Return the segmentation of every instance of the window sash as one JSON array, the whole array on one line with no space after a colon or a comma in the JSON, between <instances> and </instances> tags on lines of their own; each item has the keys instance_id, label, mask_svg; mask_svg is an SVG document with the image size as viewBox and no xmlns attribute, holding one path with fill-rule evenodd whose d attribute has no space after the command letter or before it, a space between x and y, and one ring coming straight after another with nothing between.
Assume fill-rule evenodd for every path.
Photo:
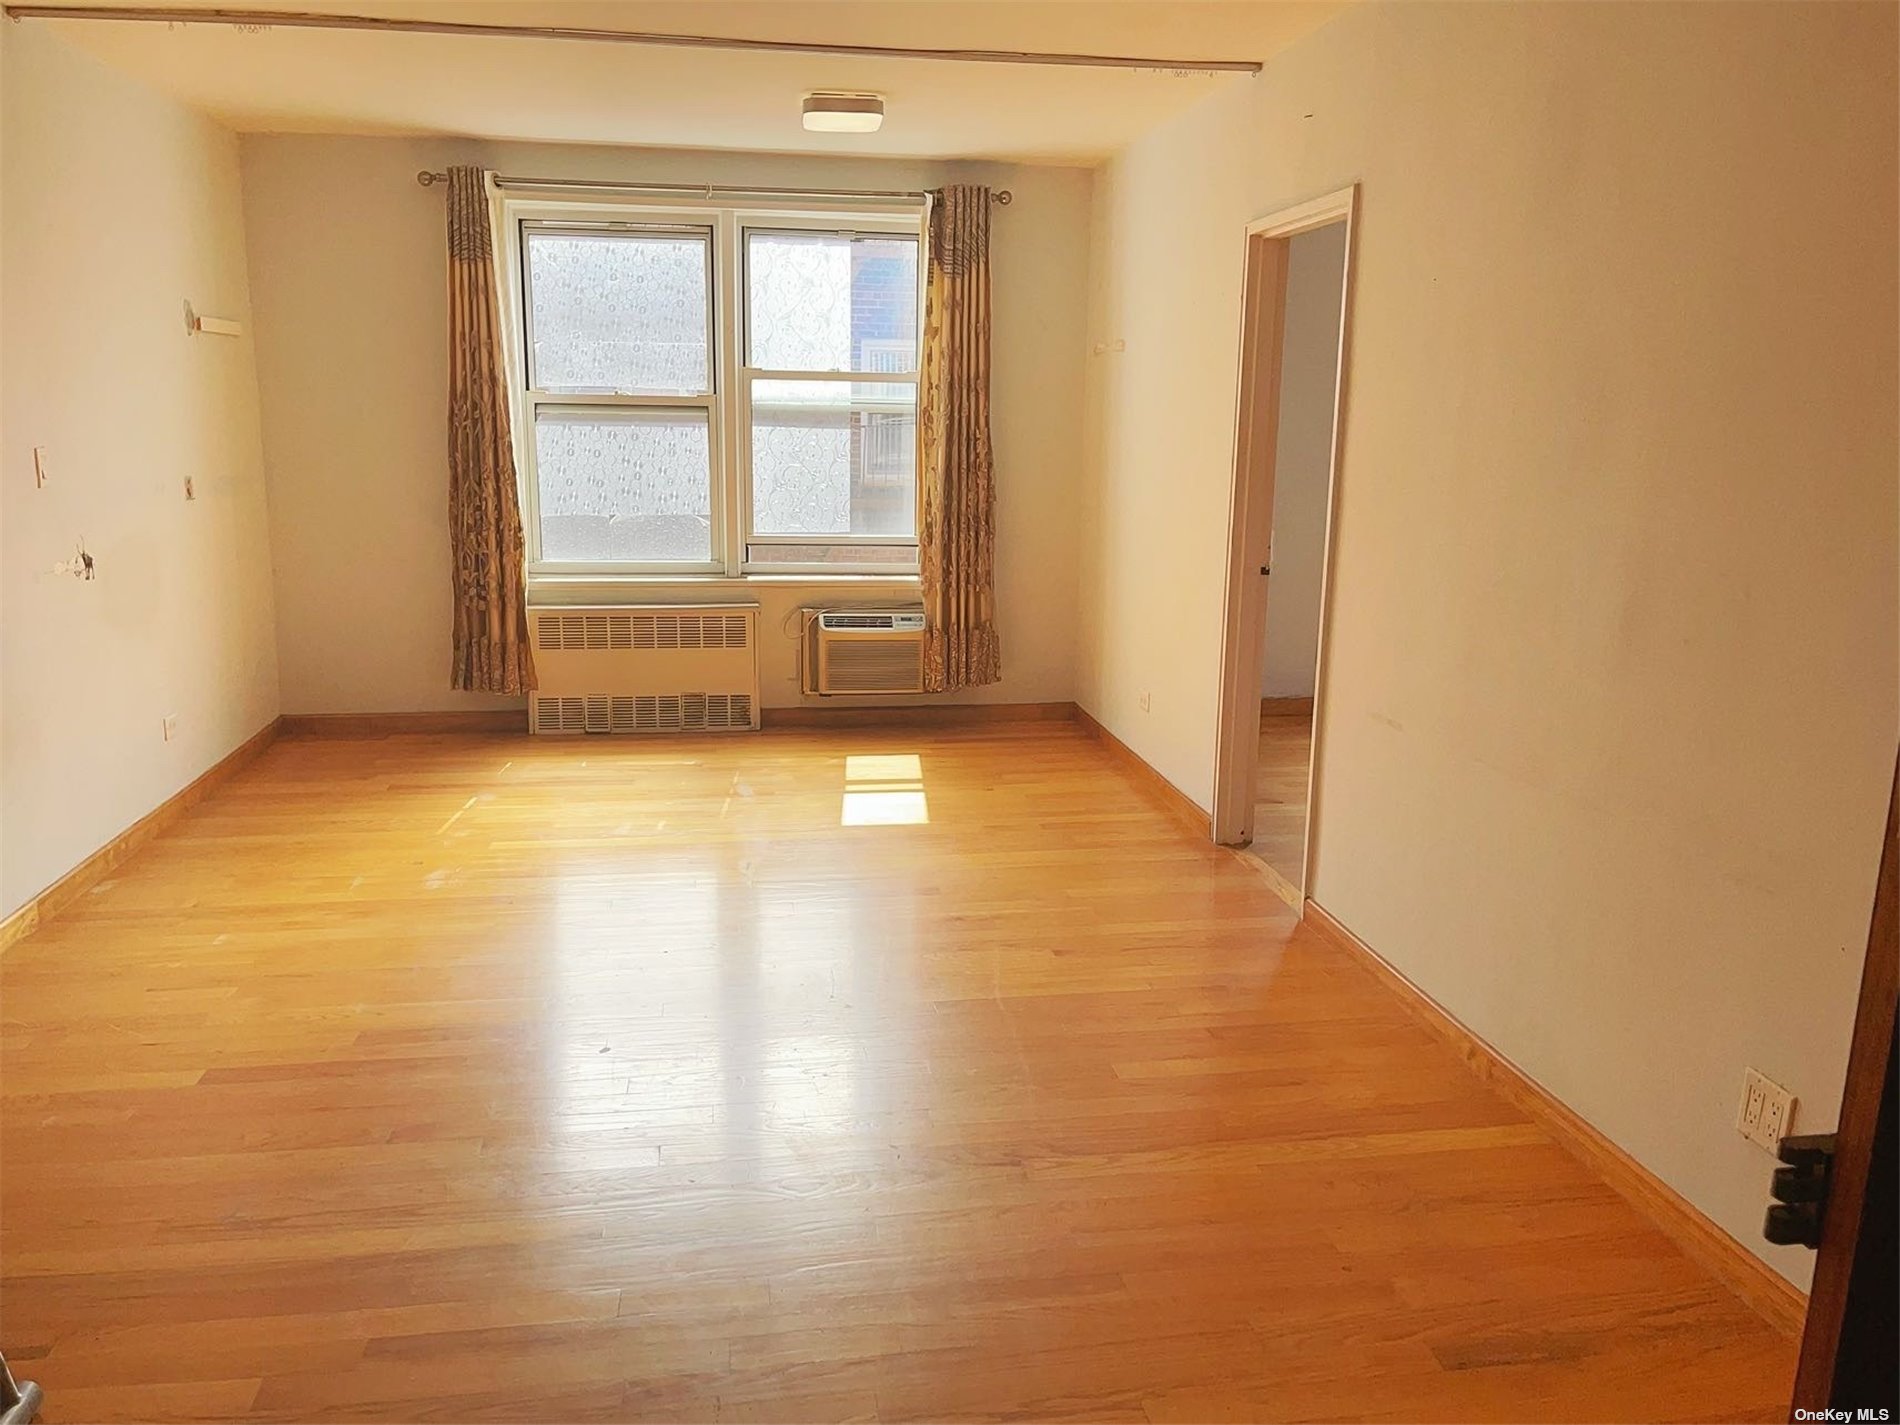
<instances>
[{"instance_id":1,"label":"window sash","mask_svg":"<svg viewBox=\"0 0 1900 1425\"><path fill-rule=\"evenodd\" d=\"M617 576L632 573L708 574L724 572L726 563L722 548L724 481L721 477L723 435L717 398L712 394L682 398L638 397L593 397L576 399L557 394L530 392L525 404L526 429L516 443L527 452L523 496L524 539L529 552L528 574ZM709 442L707 475L710 518L710 557L704 561L596 561L552 559L543 553L536 428L543 410L552 414L592 410L700 410L706 414Z\"/></svg>"},{"instance_id":2,"label":"window sash","mask_svg":"<svg viewBox=\"0 0 1900 1425\"><path fill-rule=\"evenodd\" d=\"M545 217L522 213L506 226L515 248L510 265L518 294L521 349L515 376L519 391L520 428L515 435L529 579L538 576L706 575L726 572L726 431L720 399L722 360L721 340L720 229L717 220L681 220L673 214L636 212L618 204L601 206L601 218ZM532 235L693 237L705 243L707 370L704 391L692 394L547 391L538 387L534 365L534 311L529 246ZM658 409L700 409L706 413L709 433L708 495L710 514L710 557L703 561L593 561L553 559L544 554L536 430L541 412L581 408Z\"/></svg>"},{"instance_id":3,"label":"window sash","mask_svg":"<svg viewBox=\"0 0 1900 1425\"><path fill-rule=\"evenodd\" d=\"M779 404L756 402L753 392L756 381L830 381L840 383L909 386L914 394L911 403L870 400L847 409L900 414L917 413L918 373L818 373L742 368L740 390L741 419L745 437L741 452L743 539L748 552L751 545L812 546L878 546L917 549L915 504L917 473L921 468L921 419L915 423L918 446L913 458L911 534L907 535L805 532L780 534L758 532L754 490L754 445L751 435L755 410ZM746 572L800 573L805 572L838 572L837 566L817 562L757 561L745 559ZM902 562L867 562L848 566L853 573L915 573L915 558Z\"/></svg>"},{"instance_id":4,"label":"window sash","mask_svg":"<svg viewBox=\"0 0 1900 1425\"><path fill-rule=\"evenodd\" d=\"M649 224L629 222L588 223L558 223L524 219L520 222L518 267L522 293L523 344L522 379L529 392L554 396L657 397L668 400L714 394L718 388L718 371L716 279L717 229L710 225ZM594 393L543 392L538 383L532 267L530 260L531 239L539 236L564 237L688 238L702 243L706 294L705 323L706 352L705 386L699 391L678 393L630 392Z\"/></svg>"},{"instance_id":5,"label":"window sash","mask_svg":"<svg viewBox=\"0 0 1900 1425\"><path fill-rule=\"evenodd\" d=\"M752 353L751 270L751 239L755 236L806 236L912 240L916 246L915 318L910 370L904 374L915 377L921 365L923 284L926 273L921 217L915 231L896 231L889 228L860 228L848 224L833 226L789 225L771 222L740 222L738 289L740 307L737 337L740 364L746 369ZM850 377L854 372L825 369L801 369L799 375Z\"/></svg>"},{"instance_id":6,"label":"window sash","mask_svg":"<svg viewBox=\"0 0 1900 1425\"><path fill-rule=\"evenodd\" d=\"M913 227L865 226L852 219L833 224L790 224L770 219L740 224L738 281L743 309L738 335L740 358L736 426L741 433L739 507L742 517L740 553L744 572L837 574L840 566L821 562L757 561L749 558L752 546L905 548L914 553L904 561L852 562L844 567L850 572L914 575L917 571L917 485L922 469L922 421L916 421L917 448L913 458L911 533L907 536L874 534L762 533L757 530L757 507L754 495L754 389L758 381L820 382L911 387L913 395L910 404L887 403L885 410L916 413L920 391L923 291L926 269L921 214ZM751 238L755 235L802 234L825 236L905 238L917 243L914 336L908 371L894 372L857 368L846 370L762 367L747 364L752 353L751 272Z\"/></svg>"}]
</instances>

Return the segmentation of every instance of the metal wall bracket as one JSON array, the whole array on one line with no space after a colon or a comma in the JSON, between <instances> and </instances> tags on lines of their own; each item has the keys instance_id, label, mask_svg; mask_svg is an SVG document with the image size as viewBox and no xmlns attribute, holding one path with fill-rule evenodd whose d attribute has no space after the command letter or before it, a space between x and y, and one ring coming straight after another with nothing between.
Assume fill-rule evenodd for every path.
<instances>
[{"instance_id":1,"label":"metal wall bracket","mask_svg":"<svg viewBox=\"0 0 1900 1425\"><path fill-rule=\"evenodd\" d=\"M29 1425L37 1414L43 1399L41 1388L33 1382L16 1383L2 1355L0 1355L0 1425Z\"/></svg>"},{"instance_id":2,"label":"metal wall bracket","mask_svg":"<svg viewBox=\"0 0 1900 1425\"><path fill-rule=\"evenodd\" d=\"M1778 1156L1785 1165L1774 1172L1770 1193L1775 1200L1767 1212L1763 1229L1764 1238L1774 1244L1818 1248L1824 1223L1836 1143L1835 1134L1795 1135L1779 1140Z\"/></svg>"}]
</instances>

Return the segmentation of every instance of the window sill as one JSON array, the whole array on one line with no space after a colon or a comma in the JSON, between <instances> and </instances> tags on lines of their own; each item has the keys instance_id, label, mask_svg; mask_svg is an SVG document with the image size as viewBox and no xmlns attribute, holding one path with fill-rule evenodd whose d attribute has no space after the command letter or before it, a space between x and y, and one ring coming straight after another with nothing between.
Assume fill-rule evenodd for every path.
<instances>
[{"instance_id":1,"label":"window sill","mask_svg":"<svg viewBox=\"0 0 1900 1425\"><path fill-rule=\"evenodd\" d=\"M786 589L885 592L915 596L921 585L916 574L784 574L715 575L531 575L526 589L529 606L546 606L651 602L677 594L685 603L716 596L752 595L766 589Z\"/></svg>"}]
</instances>

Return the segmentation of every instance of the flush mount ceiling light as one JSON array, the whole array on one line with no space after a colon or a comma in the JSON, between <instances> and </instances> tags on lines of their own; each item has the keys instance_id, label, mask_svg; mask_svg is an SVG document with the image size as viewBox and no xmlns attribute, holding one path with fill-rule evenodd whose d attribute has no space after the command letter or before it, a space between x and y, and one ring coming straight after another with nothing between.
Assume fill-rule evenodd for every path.
<instances>
[{"instance_id":1,"label":"flush mount ceiling light","mask_svg":"<svg viewBox=\"0 0 1900 1425\"><path fill-rule=\"evenodd\" d=\"M817 92L807 95L803 100L802 126L809 131L843 133L867 133L880 129L884 114L883 97L874 94Z\"/></svg>"}]
</instances>

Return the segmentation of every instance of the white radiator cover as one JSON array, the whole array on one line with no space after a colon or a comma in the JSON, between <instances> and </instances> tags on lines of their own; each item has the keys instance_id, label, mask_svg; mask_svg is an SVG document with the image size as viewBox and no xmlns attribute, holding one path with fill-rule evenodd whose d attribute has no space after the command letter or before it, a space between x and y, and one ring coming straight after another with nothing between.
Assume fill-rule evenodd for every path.
<instances>
[{"instance_id":1,"label":"white radiator cover","mask_svg":"<svg viewBox=\"0 0 1900 1425\"><path fill-rule=\"evenodd\" d=\"M528 696L530 733L548 735L757 730L759 723L757 646L759 609L756 604L530 608L529 623L539 687Z\"/></svg>"}]
</instances>

